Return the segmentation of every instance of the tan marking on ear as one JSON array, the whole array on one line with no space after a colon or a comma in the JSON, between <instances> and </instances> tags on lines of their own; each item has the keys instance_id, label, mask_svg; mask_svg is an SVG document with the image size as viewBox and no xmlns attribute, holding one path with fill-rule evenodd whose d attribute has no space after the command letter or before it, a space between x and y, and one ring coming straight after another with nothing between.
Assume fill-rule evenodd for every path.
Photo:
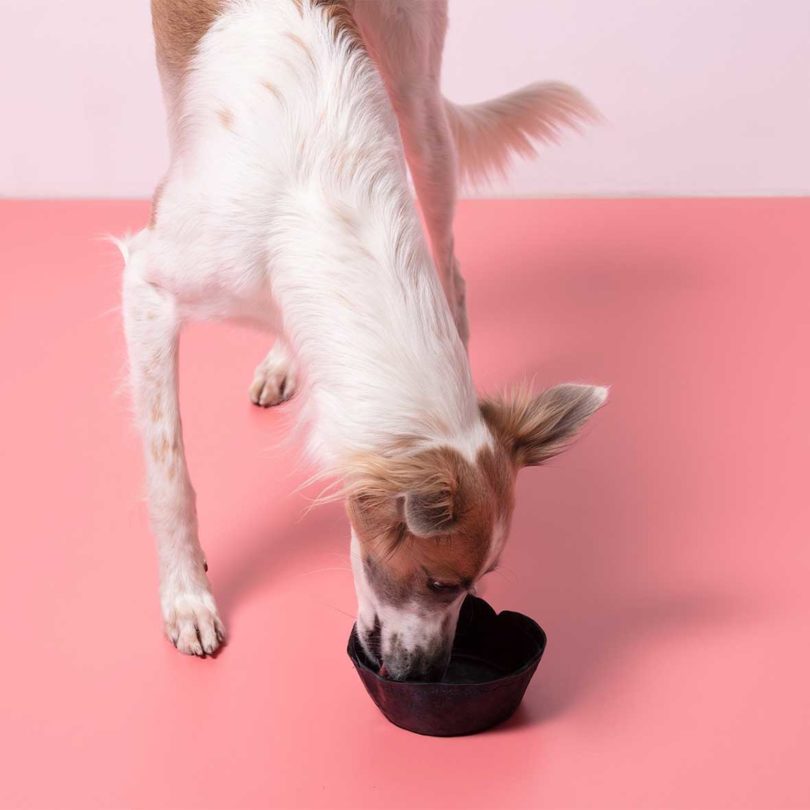
<instances>
[{"instance_id":1,"label":"tan marking on ear","mask_svg":"<svg viewBox=\"0 0 810 810\"><path fill-rule=\"evenodd\" d=\"M493 435L517 463L516 442L521 432L526 410L529 408L532 397L528 389L522 387L504 397L482 399L479 406L483 418Z\"/></svg>"},{"instance_id":2,"label":"tan marking on ear","mask_svg":"<svg viewBox=\"0 0 810 810\"><path fill-rule=\"evenodd\" d=\"M483 574L488 561L496 522L508 524L512 509L514 470L504 448L498 447L479 450L475 463L470 463L450 447L433 448L394 458L368 457L358 461L357 477L348 502L349 515L364 553L369 556L404 588L412 579L415 587L420 587L426 570L432 576L453 581L474 581ZM442 499L447 498L448 525L431 537L419 537L409 531L402 512L402 496L416 491L430 503L435 495L437 515L442 511Z\"/></svg>"},{"instance_id":3,"label":"tan marking on ear","mask_svg":"<svg viewBox=\"0 0 810 810\"><path fill-rule=\"evenodd\" d=\"M344 35L352 48L363 48L363 42L354 18L345 0L313 0L313 6L323 9L328 21L332 26L335 37Z\"/></svg>"},{"instance_id":4,"label":"tan marking on ear","mask_svg":"<svg viewBox=\"0 0 810 810\"><path fill-rule=\"evenodd\" d=\"M539 465L563 451L573 440L585 422L605 401L606 389L581 384L561 384L533 396L528 388L522 387L501 398L481 400L480 410L492 433L511 456L518 467Z\"/></svg>"},{"instance_id":5,"label":"tan marking on ear","mask_svg":"<svg viewBox=\"0 0 810 810\"><path fill-rule=\"evenodd\" d=\"M161 435L160 440L154 439L151 444L151 452L153 460L157 463L164 464L169 458L174 459L179 451L179 444L176 439L170 442L166 435Z\"/></svg>"}]
</instances>

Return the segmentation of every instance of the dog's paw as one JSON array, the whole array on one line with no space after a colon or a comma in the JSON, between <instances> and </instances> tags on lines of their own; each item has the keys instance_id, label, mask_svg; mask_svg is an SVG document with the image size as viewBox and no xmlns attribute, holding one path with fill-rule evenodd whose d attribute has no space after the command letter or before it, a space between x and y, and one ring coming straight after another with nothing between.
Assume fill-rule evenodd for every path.
<instances>
[{"instance_id":1,"label":"dog's paw","mask_svg":"<svg viewBox=\"0 0 810 810\"><path fill-rule=\"evenodd\" d=\"M213 597L210 592L202 590L178 593L163 600L163 610L165 629L168 637L179 651L186 654L201 656L213 654L225 642L225 629L217 613Z\"/></svg>"},{"instance_id":2,"label":"dog's paw","mask_svg":"<svg viewBox=\"0 0 810 810\"><path fill-rule=\"evenodd\" d=\"M261 407L269 407L277 405L289 400L295 392L296 380L294 365L283 351L278 351L274 348L268 356L257 367L249 392L251 403Z\"/></svg>"}]
</instances>

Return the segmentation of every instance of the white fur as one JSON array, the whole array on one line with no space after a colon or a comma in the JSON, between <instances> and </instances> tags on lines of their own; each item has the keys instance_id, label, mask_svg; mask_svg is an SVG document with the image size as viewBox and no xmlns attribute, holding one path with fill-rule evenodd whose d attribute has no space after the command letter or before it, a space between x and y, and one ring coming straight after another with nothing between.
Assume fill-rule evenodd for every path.
<instances>
[{"instance_id":1,"label":"white fur","mask_svg":"<svg viewBox=\"0 0 810 810\"><path fill-rule=\"evenodd\" d=\"M134 403L146 450L150 515L158 543L163 613L169 635L181 651L201 654L217 649L223 633L210 590L197 533L195 498L184 456L177 391L177 344L182 324L193 319L234 319L254 324L278 334L280 342L258 369L251 395L258 404L275 404L300 386L310 425L310 448L322 468L340 475L343 465L357 453L382 452L399 436L455 446L469 458L491 438L481 419L463 341L467 334L463 284L453 252L452 217L455 195L455 152L437 80L446 21L446 4L386 0L353 3L356 19L385 79L365 53L331 28L323 11L303 1L301 12L291 0L233 0L201 41L184 81L165 77L172 159L160 198L156 224L129 240L123 294ZM426 219L437 270L437 276L408 185L400 131ZM391 623L408 624L402 615Z\"/></svg>"},{"instance_id":2,"label":"white fur","mask_svg":"<svg viewBox=\"0 0 810 810\"><path fill-rule=\"evenodd\" d=\"M461 593L451 604L437 605L434 610L428 612L416 601L412 604L394 605L379 596L368 581L359 540L352 530L350 556L358 605L357 624L358 636L367 654L376 665L384 665L389 676L397 680L406 678L410 670L411 660L408 655L421 650L437 649L442 651L448 661L461 607L465 594ZM366 639L375 626L379 627L381 660L373 660L374 652L366 647ZM392 646L396 642L398 654L392 655Z\"/></svg>"}]
</instances>

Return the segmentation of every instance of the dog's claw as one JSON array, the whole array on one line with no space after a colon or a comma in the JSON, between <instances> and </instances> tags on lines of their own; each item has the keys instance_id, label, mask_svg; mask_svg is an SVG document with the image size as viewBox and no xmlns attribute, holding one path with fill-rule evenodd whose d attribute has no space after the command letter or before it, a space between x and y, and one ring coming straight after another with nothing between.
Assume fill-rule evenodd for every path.
<instances>
[{"instance_id":1,"label":"dog's claw","mask_svg":"<svg viewBox=\"0 0 810 810\"><path fill-rule=\"evenodd\" d=\"M213 598L209 592L203 592L199 594L187 593L175 596L164 610L166 631L168 637L180 652L201 657L212 654L224 643L225 637L224 627L218 616Z\"/></svg>"},{"instance_id":2,"label":"dog's claw","mask_svg":"<svg viewBox=\"0 0 810 810\"><path fill-rule=\"evenodd\" d=\"M296 379L293 365L286 355L282 351L277 352L275 346L268 356L256 369L253 381L249 390L249 396L252 403L261 407L268 408L282 403L290 399L295 394Z\"/></svg>"}]
</instances>

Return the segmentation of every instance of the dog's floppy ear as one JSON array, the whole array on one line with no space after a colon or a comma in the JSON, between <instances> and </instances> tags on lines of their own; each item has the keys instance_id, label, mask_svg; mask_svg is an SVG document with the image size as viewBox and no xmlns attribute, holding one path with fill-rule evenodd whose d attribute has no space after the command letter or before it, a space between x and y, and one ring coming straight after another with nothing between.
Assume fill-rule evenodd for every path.
<instances>
[{"instance_id":1,"label":"dog's floppy ear","mask_svg":"<svg viewBox=\"0 0 810 810\"><path fill-rule=\"evenodd\" d=\"M411 533L424 538L446 533L451 529L455 522L455 494L452 488L449 486L435 489L421 489L406 493L403 497L402 505L404 522Z\"/></svg>"},{"instance_id":2,"label":"dog's floppy ear","mask_svg":"<svg viewBox=\"0 0 810 810\"><path fill-rule=\"evenodd\" d=\"M402 498L402 507L403 519L410 533L423 537L429 537L449 532L457 521L459 505L460 472L453 453L438 448L426 452L417 457L412 480Z\"/></svg>"},{"instance_id":3,"label":"dog's floppy ear","mask_svg":"<svg viewBox=\"0 0 810 810\"><path fill-rule=\"evenodd\" d=\"M397 525L420 537L432 537L447 533L454 527L472 496L469 491L469 472L464 470L464 461L457 452L448 447L436 447L391 457L366 456L356 461L352 485L347 492L350 513L355 523L375 535L383 534L382 529L390 530Z\"/></svg>"},{"instance_id":4,"label":"dog's floppy ear","mask_svg":"<svg viewBox=\"0 0 810 810\"><path fill-rule=\"evenodd\" d=\"M545 391L534 398L524 390L500 399L492 399L481 401L481 412L496 437L502 441L518 466L528 466L539 465L561 452L573 439L581 427L606 400L608 391L604 387L573 384L562 384Z\"/></svg>"}]
</instances>

